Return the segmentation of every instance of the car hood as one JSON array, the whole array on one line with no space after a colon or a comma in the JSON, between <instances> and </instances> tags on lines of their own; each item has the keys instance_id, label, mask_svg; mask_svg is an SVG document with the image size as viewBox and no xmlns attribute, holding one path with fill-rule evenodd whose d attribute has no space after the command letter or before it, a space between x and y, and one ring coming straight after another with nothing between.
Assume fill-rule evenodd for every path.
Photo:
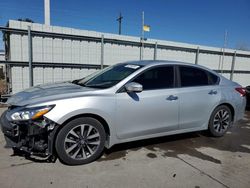
<instances>
[{"instance_id":1,"label":"car hood","mask_svg":"<svg viewBox=\"0 0 250 188\"><path fill-rule=\"evenodd\" d=\"M97 90L98 89L89 88L74 84L70 82L63 82L59 83L51 84L39 85L35 86L18 93L14 94L13 96L9 98L7 102L9 105L20 106L26 106L24 105L39 103L44 102L61 99L66 98L70 98L80 96L85 94L91 91Z\"/></svg>"}]
</instances>

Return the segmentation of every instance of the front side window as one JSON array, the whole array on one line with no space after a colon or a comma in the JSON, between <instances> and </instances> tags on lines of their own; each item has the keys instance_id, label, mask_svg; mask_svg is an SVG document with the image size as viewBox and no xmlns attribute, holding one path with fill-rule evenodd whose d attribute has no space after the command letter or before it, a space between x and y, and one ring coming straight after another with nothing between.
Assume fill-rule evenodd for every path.
<instances>
[{"instance_id":1,"label":"front side window","mask_svg":"<svg viewBox=\"0 0 250 188\"><path fill-rule=\"evenodd\" d=\"M134 79L133 82L135 82L139 83L143 86L143 90L163 89L169 88L173 88L174 86L174 70L173 66L168 66L162 67L163 66L154 68L151 69L146 71Z\"/></svg>"}]
</instances>

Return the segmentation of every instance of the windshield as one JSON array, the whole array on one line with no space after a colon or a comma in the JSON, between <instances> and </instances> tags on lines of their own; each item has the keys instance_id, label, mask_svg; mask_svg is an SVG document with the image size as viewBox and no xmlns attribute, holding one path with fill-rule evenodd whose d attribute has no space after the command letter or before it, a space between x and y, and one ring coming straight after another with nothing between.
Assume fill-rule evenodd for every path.
<instances>
[{"instance_id":1,"label":"windshield","mask_svg":"<svg viewBox=\"0 0 250 188\"><path fill-rule=\"evenodd\" d=\"M113 86L131 74L143 66L140 65L126 64L127 63L123 64L119 64L112 66L108 67L101 71L91 75L83 79L75 81L73 81L73 83L87 87L98 88L108 88Z\"/></svg>"}]
</instances>

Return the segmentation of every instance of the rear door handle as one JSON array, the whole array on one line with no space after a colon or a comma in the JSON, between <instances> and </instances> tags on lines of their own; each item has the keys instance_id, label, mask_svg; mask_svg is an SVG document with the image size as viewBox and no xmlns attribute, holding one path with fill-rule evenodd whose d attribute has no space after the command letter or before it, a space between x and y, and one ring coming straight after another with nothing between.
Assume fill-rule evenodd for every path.
<instances>
[{"instance_id":1,"label":"rear door handle","mask_svg":"<svg viewBox=\"0 0 250 188\"><path fill-rule=\"evenodd\" d=\"M179 98L177 96L171 95L166 98L166 99L170 101L177 100Z\"/></svg>"},{"instance_id":2,"label":"rear door handle","mask_svg":"<svg viewBox=\"0 0 250 188\"><path fill-rule=\"evenodd\" d=\"M210 90L208 94L212 95L216 95L217 93L217 91L215 90L211 90L211 92Z\"/></svg>"}]
</instances>

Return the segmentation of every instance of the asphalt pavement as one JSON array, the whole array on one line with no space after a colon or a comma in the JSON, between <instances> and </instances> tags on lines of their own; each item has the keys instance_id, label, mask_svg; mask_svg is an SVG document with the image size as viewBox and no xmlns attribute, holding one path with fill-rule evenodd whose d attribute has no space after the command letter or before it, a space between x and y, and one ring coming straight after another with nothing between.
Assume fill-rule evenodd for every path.
<instances>
[{"instance_id":1,"label":"asphalt pavement","mask_svg":"<svg viewBox=\"0 0 250 188\"><path fill-rule=\"evenodd\" d=\"M182 187L195 188L211 187L215 188L220 187L250 188L250 112L247 111L243 120L230 129L224 137L218 138L210 137L203 132L190 133L170 136L128 143L117 145L106 151L102 157L97 161L90 164L79 166L67 166L63 164L58 160L54 163L49 163L43 160L36 160L26 159L20 156L13 156L12 150L4 148L5 142L2 134L0 134L0 188L23 188L58 187L62 188L66 187L93 188L116 188L120 187L137 188L145 187L150 188ZM5 110L1 107L0 111Z\"/></svg>"}]
</instances>

